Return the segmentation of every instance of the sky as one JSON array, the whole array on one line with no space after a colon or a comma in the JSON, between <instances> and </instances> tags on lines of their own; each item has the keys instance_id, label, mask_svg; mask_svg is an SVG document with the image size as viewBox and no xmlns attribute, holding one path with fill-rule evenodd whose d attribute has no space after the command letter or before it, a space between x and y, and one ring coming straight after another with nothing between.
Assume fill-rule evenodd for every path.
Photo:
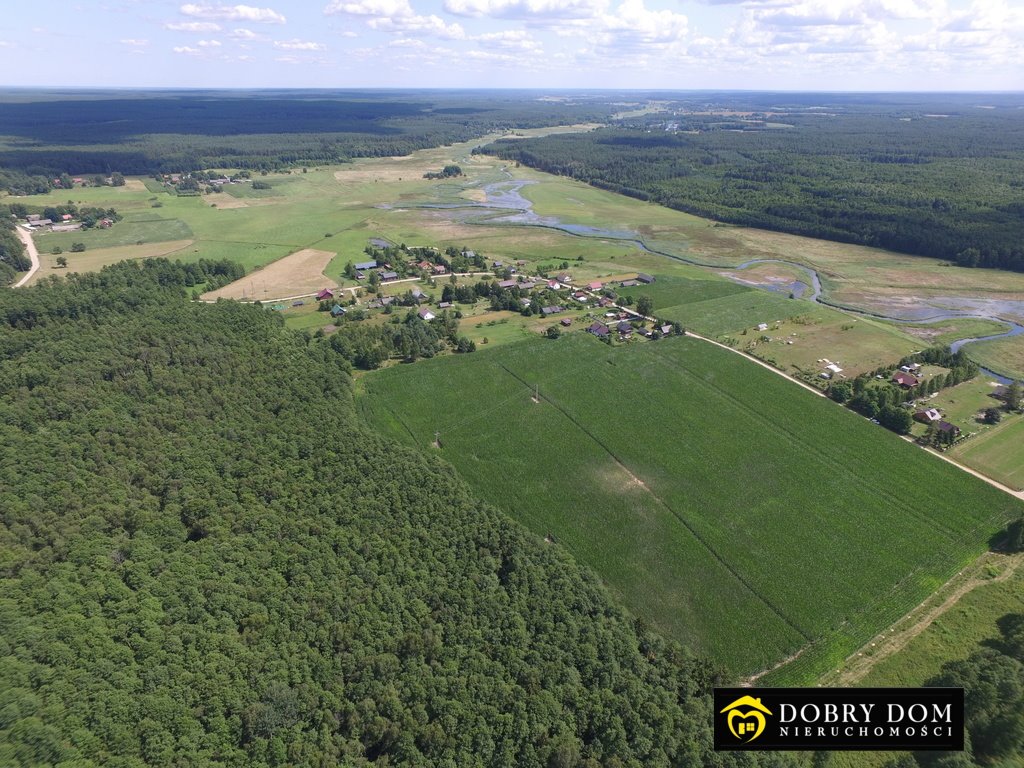
<instances>
[{"instance_id":1,"label":"sky","mask_svg":"<svg viewBox=\"0 0 1024 768\"><path fill-rule=\"evenodd\" d=\"M586 88L812 90L1024 90L1024 0L265 0L253 0L255 5L155 0L5 0L0 22L0 84L10 86L137 87L411 87Z\"/></svg>"}]
</instances>

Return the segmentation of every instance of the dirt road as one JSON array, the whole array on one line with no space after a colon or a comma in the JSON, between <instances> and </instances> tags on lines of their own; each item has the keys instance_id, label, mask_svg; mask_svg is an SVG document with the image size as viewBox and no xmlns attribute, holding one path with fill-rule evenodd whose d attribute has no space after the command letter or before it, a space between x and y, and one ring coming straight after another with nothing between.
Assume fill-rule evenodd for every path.
<instances>
[{"instance_id":1,"label":"dirt road","mask_svg":"<svg viewBox=\"0 0 1024 768\"><path fill-rule=\"evenodd\" d=\"M25 245L28 254L31 262L31 269L12 287L20 287L26 284L40 268L40 262L38 252L30 233L19 226L15 226L15 231Z\"/></svg>"}]
</instances>

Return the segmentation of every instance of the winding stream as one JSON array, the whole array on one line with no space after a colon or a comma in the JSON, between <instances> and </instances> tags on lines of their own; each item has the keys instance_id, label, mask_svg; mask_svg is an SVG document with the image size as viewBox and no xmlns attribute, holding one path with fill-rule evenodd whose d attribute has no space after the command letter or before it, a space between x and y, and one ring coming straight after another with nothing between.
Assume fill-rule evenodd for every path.
<instances>
[{"instance_id":1,"label":"winding stream","mask_svg":"<svg viewBox=\"0 0 1024 768\"><path fill-rule=\"evenodd\" d=\"M941 302L962 308L941 307L926 303L891 309L889 314L836 304L824 297L820 276L816 270L803 264L780 259L751 259L731 268L687 258L648 246L637 232L566 223L553 216L541 216L534 211L532 202L521 195L523 187L537 182L526 180L514 180L510 179L482 185L485 196L484 202L471 202L408 204L400 207L444 210L458 223L538 227L554 229L576 236L620 240L647 252L693 265L738 273L753 266L768 263L781 264L800 271L808 277L807 282L799 281L779 286L768 286L750 281L743 282L767 290L780 291L849 313L897 323L932 323L965 318L995 320L1011 326L1009 331L982 337L970 337L957 340L950 345L955 353L967 344L1024 335L1024 326L998 314L999 310L1024 315L1024 302L990 300L966 297L943 297ZM1004 384L1010 383L1010 379L982 366L981 373ZM385 208L399 208L392 205L384 205ZM809 287L811 295L804 295Z\"/></svg>"}]
</instances>

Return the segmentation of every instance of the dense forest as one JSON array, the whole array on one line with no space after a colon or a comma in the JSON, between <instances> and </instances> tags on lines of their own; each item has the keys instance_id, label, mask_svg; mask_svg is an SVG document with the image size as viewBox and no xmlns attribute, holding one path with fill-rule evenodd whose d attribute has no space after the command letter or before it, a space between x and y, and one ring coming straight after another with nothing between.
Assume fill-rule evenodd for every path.
<instances>
[{"instance_id":1,"label":"dense forest","mask_svg":"<svg viewBox=\"0 0 1024 768\"><path fill-rule=\"evenodd\" d=\"M23 244L14 231L14 223L9 214L4 216L0 206L0 286L10 285L14 280L17 272L24 272L31 268L31 263Z\"/></svg>"},{"instance_id":2,"label":"dense forest","mask_svg":"<svg viewBox=\"0 0 1024 768\"><path fill-rule=\"evenodd\" d=\"M603 188L721 221L952 260L964 266L996 267L1024 272L1024 112L1018 107L981 110L963 103L947 104L935 97L925 104L818 107L757 107L762 111L708 114L682 110L655 113L583 135L556 135L532 139L500 140L482 150L548 172L572 177Z\"/></svg>"},{"instance_id":3,"label":"dense forest","mask_svg":"<svg viewBox=\"0 0 1024 768\"><path fill-rule=\"evenodd\" d=\"M536 93L480 91L292 91L80 92L75 94L38 92L0 95L0 187L20 194L43 191L61 174L148 174L218 168L271 170L288 166L342 163L356 157L405 155L415 150L472 139L491 132L607 119L615 107L604 100L551 101L539 99Z\"/></svg>"},{"instance_id":4,"label":"dense forest","mask_svg":"<svg viewBox=\"0 0 1024 768\"><path fill-rule=\"evenodd\" d=\"M354 416L347 360L330 345L285 329L278 315L256 306L186 302L188 268L157 258L0 293L0 433L5 448L0 467L0 764L6 766L336 765L651 766L667 765L752 766L760 761L711 752L709 689L719 677L708 663L668 644L614 607L599 584L554 545L542 543L475 499L442 458L404 448L366 429ZM787 765L785 756L764 756L761 764Z\"/></svg>"}]
</instances>

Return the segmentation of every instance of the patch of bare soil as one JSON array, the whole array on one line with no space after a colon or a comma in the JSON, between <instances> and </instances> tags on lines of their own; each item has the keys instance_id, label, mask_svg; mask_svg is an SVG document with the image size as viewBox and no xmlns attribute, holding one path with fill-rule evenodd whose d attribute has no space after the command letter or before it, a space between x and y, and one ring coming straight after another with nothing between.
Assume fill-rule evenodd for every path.
<instances>
[{"instance_id":1,"label":"patch of bare soil","mask_svg":"<svg viewBox=\"0 0 1024 768\"><path fill-rule=\"evenodd\" d=\"M266 296L273 297L306 295L324 288L338 288L337 282L324 275L323 271L336 254L330 251L304 249L276 261L222 288L204 294L202 299L213 300L220 298L244 299L255 300Z\"/></svg>"}]
</instances>

